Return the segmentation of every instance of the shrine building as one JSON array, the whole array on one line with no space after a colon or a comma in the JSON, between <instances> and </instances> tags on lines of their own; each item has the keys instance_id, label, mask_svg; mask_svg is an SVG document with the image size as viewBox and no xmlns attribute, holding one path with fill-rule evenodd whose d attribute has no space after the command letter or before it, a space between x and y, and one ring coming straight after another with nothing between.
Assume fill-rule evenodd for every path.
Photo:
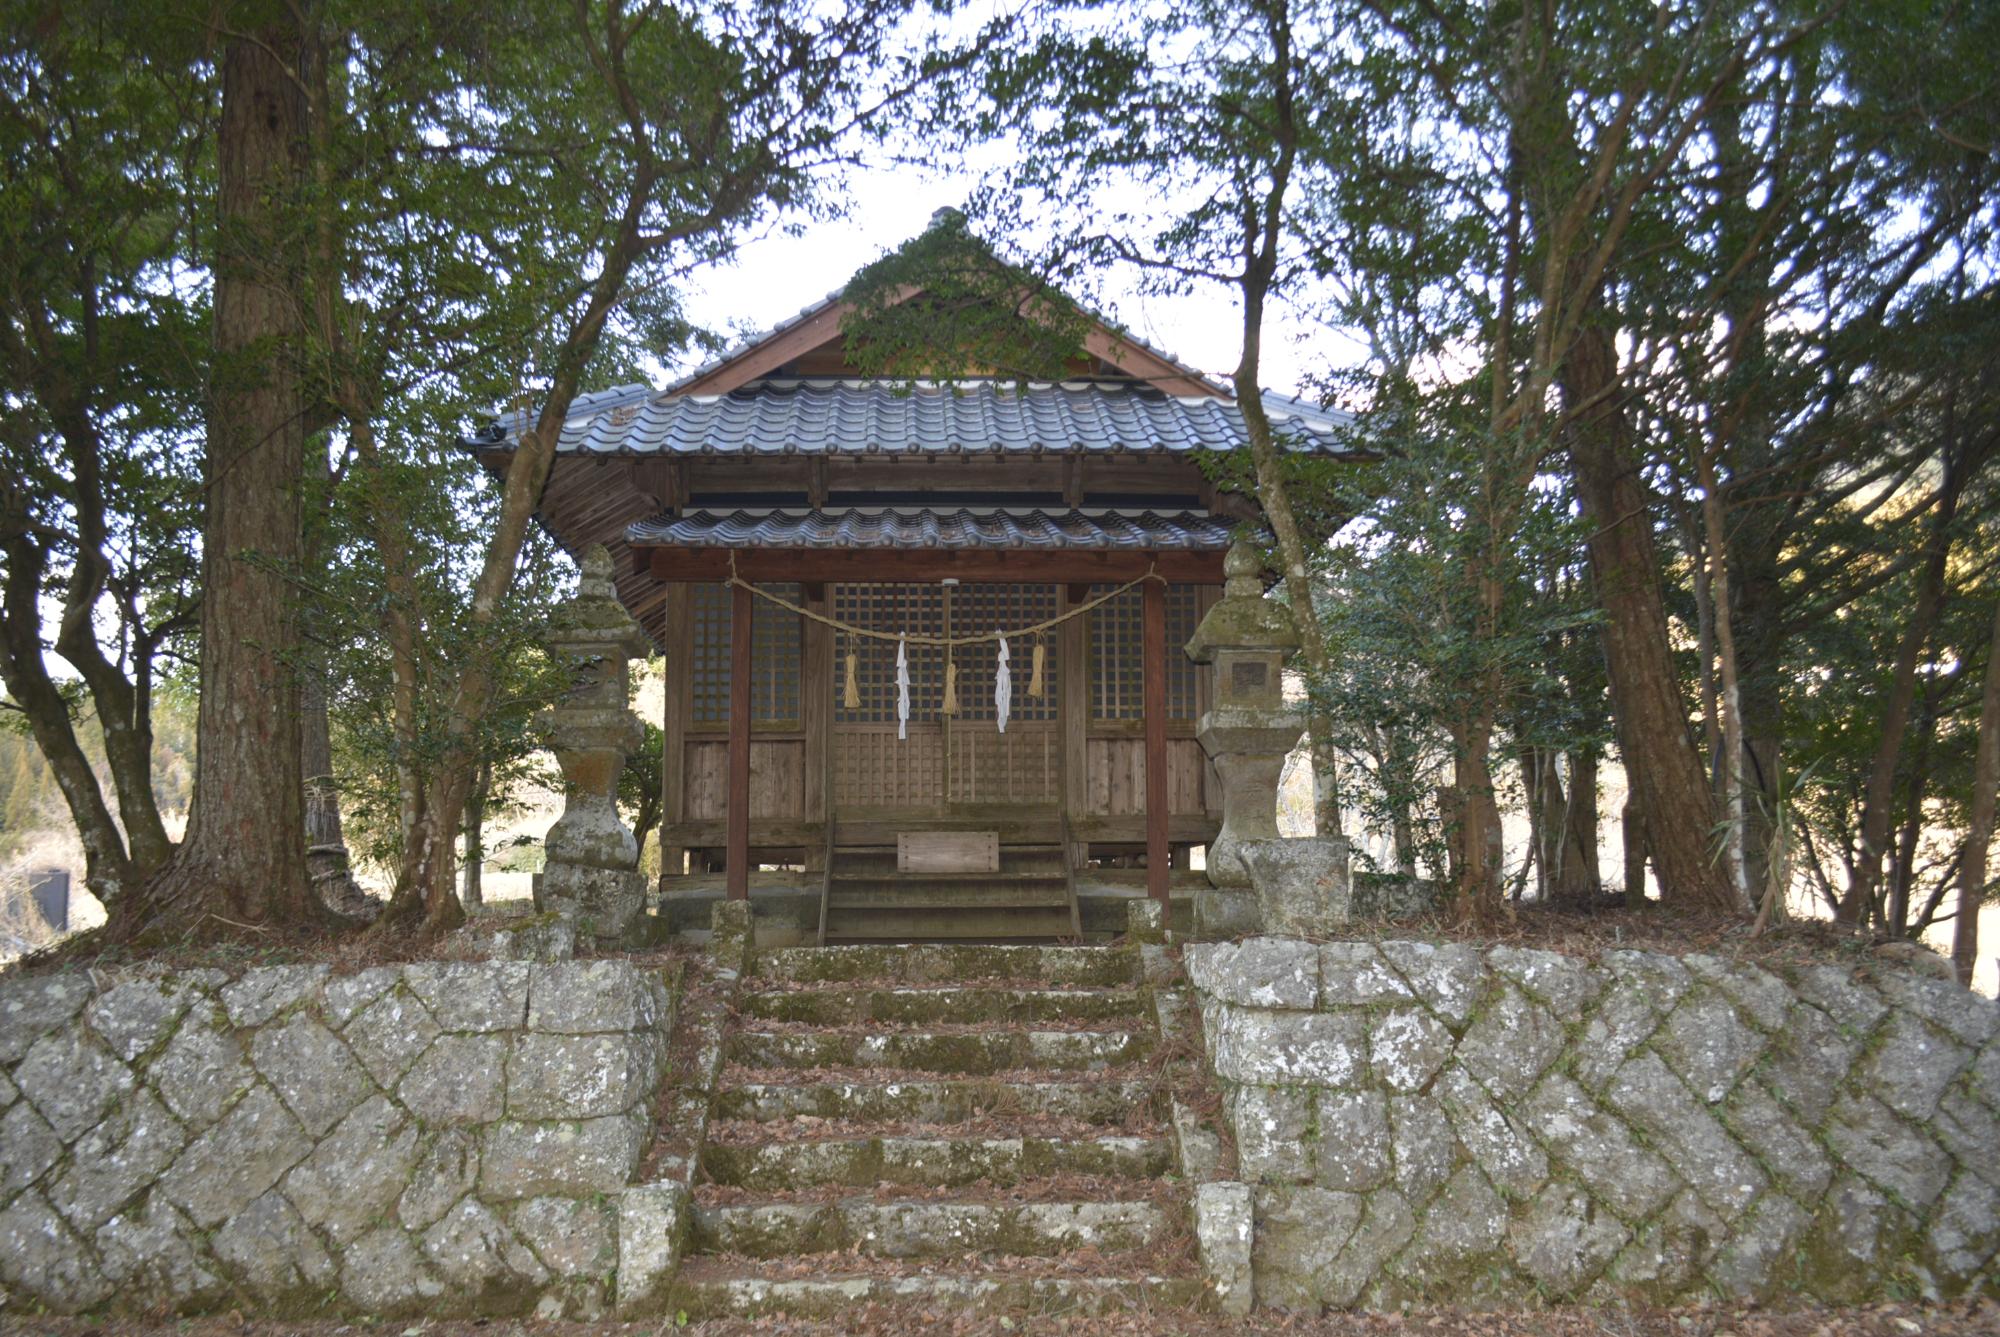
<instances>
[{"instance_id":1,"label":"shrine building","mask_svg":"<svg viewBox=\"0 0 2000 1337\"><path fill-rule=\"evenodd\" d=\"M1246 450L1244 420L1231 388L1101 320L1087 318L1063 379L897 378L863 372L849 355L853 303L837 293L663 390L635 385L578 397L565 426L537 516L572 554L603 543L615 557L617 594L666 658L659 914L676 927L703 921L716 896L752 897L756 914L808 941L1079 938L1123 928L1124 901L1142 893L1167 898L1193 882L1191 856L1217 834L1222 795L1195 732L1214 685L1183 648L1222 589L1224 552L1235 537L1259 535L1262 517L1248 493L1220 491L1201 467L1204 453ZM1285 449L1342 453L1343 414L1269 394L1263 404ZM505 416L468 444L489 468L503 472L524 418ZM1007 688L997 680L1005 640Z\"/></svg>"}]
</instances>

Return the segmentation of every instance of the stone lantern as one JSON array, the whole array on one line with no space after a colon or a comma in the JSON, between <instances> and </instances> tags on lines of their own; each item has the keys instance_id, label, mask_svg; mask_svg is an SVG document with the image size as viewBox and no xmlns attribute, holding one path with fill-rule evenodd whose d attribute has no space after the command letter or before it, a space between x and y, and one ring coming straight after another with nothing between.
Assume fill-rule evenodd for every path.
<instances>
[{"instance_id":1,"label":"stone lantern","mask_svg":"<svg viewBox=\"0 0 2000 1337\"><path fill-rule=\"evenodd\" d=\"M621 940L643 910L645 892L637 842L616 811L616 791L627 757L644 745L644 725L628 708L627 659L647 652L649 640L615 595L610 554L601 544L584 554L577 593L557 611L544 641L553 658L571 674L571 687L563 701L543 714L538 724L564 775L565 808L545 837L546 863L537 894L538 907L574 913L580 930L602 941Z\"/></svg>"},{"instance_id":2,"label":"stone lantern","mask_svg":"<svg viewBox=\"0 0 2000 1337\"><path fill-rule=\"evenodd\" d=\"M1198 738L1221 778L1223 809L1221 831L1206 853L1207 878L1213 887L1233 895L1197 897L1196 924L1204 930L1235 931L1252 926L1251 874L1242 849L1245 842L1277 838L1277 791L1285 760L1304 730L1304 716L1283 701L1283 667L1301 643L1288 611L1263 597L1261 557L1240 540L1225 555L1225 594L1206 614L1185 649L1193 660L1214 665L1213 706L1199 721Z\"/></svg>"}]
</instances>

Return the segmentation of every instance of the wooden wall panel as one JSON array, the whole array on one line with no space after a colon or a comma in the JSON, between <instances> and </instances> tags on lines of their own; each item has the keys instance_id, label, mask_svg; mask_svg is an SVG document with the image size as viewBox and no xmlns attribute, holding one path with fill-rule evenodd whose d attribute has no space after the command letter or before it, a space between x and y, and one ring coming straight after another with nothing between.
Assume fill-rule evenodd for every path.
<instances>
[{"instance_id":1,"label":"wooden wall panel","mask_svg":"<svg viewBox=\"0 0 2000 1337\"><path fill-rule=\"evenodd\" d=\"M750 748L750 816L753 821L806 817L805 750L802 740L753 741ZM686 821L725 819L727 814L728 746L726 740L691 739L685 746L685 787Z\"/></svg>"},{"instance_id":2,"label":"wooden wall panel","mask_svg":"<svg viewBox=\"0 0 2000 1337\"><path fill-rule=\"evenodd\" d=\"M1091 737L1086 746L1088 776L1086 814L1092 816L1123 816L1143 814L1146 810L1146 771L1143 739L1134 737ZM1167 761L1169 813L1198 814L1205 812L1207 760L1198 742L1191 738L1168 738Z\"/></svg>"}]
</instances>

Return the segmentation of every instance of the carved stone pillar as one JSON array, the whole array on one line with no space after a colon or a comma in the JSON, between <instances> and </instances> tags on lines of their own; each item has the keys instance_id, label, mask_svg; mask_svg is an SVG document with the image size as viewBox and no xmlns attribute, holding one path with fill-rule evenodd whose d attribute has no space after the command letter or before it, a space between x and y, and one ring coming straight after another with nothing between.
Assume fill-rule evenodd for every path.
<instances>
[{"instance_id":1,"label":"carved stone pillar","mask_svg":"<svg viewBox=\"0 0 2000 1337\"><path fill-rule=\"evenodd\" d=\"M1254 912L1250 873L1242 852L1243 842L1277 838L1277 791L1285 759L1304 730L1304 716L1283 701L1282 667L1300 644L1288 611L1263 597L1260 558L1250 546L1238 541L1225 556L1225 593L1202 620L1186 649L1193 660L1214 665L1213 707L1199 720L1198 737L1222 781L1222 828L1206 853L1207 878L1212 886L1233 896L1197 896L1197 928L1202 931L1243 931Z\"/></svg>"},{"instance_id":2,"label":"carved stone pillar","mask_svg":"<svg viewBox=\"0 0 2000 1337\"><path fill-rule=\"evenodd\" d=\"M615 808L618 781L628 756L644 744L643 724L628 708L627 659L646 652L648 639L616 597L609 553L598 545L585 553L577 594L557 611L545 642L552 656L571 673L571 687L563 702L544 713L538 724L564 775L565 808L545 837L546 860L537 905L575 914L579 931L604 942L622 939L644 908L644 880L638 869L639 847Z\"/></svg>"}]
</instances>

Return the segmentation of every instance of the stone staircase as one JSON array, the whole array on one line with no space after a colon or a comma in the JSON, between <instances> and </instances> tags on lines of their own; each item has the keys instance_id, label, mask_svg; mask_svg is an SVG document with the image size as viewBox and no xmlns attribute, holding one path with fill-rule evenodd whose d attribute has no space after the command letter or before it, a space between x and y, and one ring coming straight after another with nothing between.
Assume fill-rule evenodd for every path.
<instances>
[{"instance_id":1,"label":"stone staircase","mask_svg":"<svg viewBox=\"0 0 2000 1337\"><path fill-rule=\"evenodd\" d=\"M1003 843L997 871L899 873L896 846L837 846L831 851L825 894L822 941L829 944L924 940L1031 941L1075 940L1082 936L1071 876L1060 843Z\"/></svg>"},{"instance_id":2,"label":"stone staircase","mask_svg":"<svg viewBox=\"0 0 2000 1337\"><path fill-rule=\"evenodd\" d=\"M1158 1029L1130 953L1102 948L925 944L786 949L759 953L739 992L695 1185L689 1243L666 1308L692 1316L825 1315L876 1302L927 1310L1036 1316L1191 1304L1201 1292L1182 1185L1167 1178L1174 1161L1155 1064Z\"/></svg>"}]
</instances>

